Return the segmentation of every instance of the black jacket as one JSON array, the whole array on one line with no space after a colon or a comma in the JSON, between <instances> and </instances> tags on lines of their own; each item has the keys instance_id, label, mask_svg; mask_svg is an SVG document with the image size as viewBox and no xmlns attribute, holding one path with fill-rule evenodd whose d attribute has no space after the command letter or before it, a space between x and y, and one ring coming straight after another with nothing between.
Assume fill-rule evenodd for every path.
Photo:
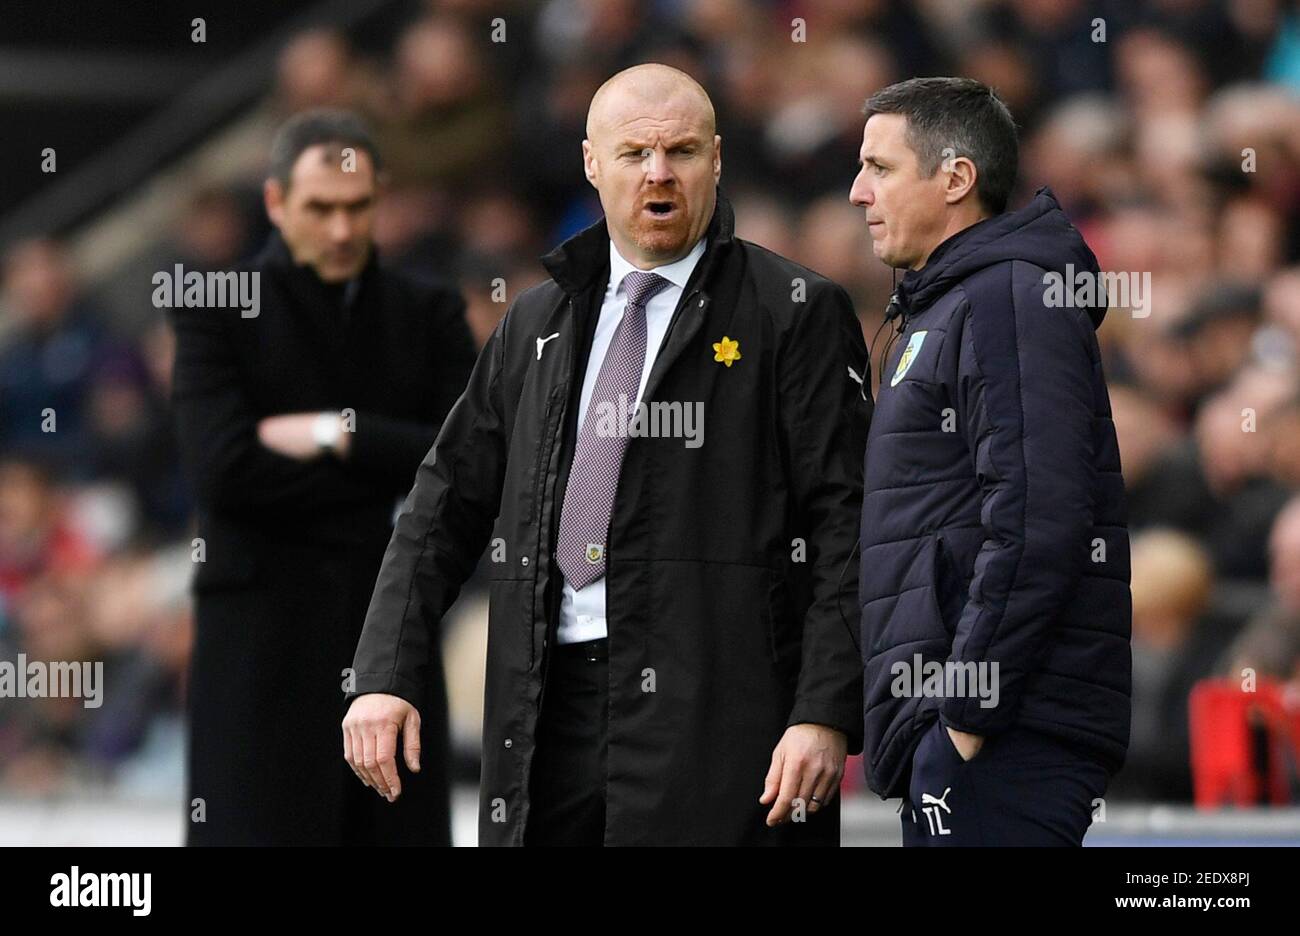
<instances>
[{"instance_id":1,"label":"black jacket","mask_svg":"<svg viewBox=\"0 0 1300 936\"><path fill-rule=\"evenodd\" d=\"M731 207L720 194L705 251L679 303L644 392L645 401L704 403L704 444L688 449L681 438L632 437L626 450L607 548L607 610L610 680L606 844L838 843L838 808L809 815L809 821L768 830L758 799L774 748L788 724L812 721L840 728L860 750L861 669L845 617L854 605L851 575L839 611L837 585L856 538L861 462L871 404L849 372L864 374L867 353L846 292L809 270L734 236ZM480 356L468 389L448 419L397 521L357 650L358 690L420 699L431 675L425 662L439 622L490 540L490 607L479 843L520 845L529 809L529 779L548 648L553 642L563 578L551 558L576 430L575 404L608 276L608 233L602 220L543 258L553 278L519 295ZM740 359L730 367L716 361L713 346L725 336L739 341ZM560 334L539 350L538 339Z\"/></svg>"},{"instance_id":2,"label":"black jacket","mask_svg":"<svg viewBox=\"0 0 1300 936\"><path fill-rule=\"evenodd\" d=\"M424 730L428 752L420 782L392 808L361 784L342 759L343 670L349 666L398 503L467 378L475 355L460 296L445 288L422 285L380 269L372 257L351 305L307 268L296 266L278 235L248 269L260 275L260 313L243 319L238 309L178 308L171 311L177 337L173 400L183 460L196 489L202 554L193 583L197 628L190 684L189 800L203 799L207 821L187 823L192 844L336 844L361 841L435 843L450 841L446 780L438 753L446 748L445 689L433 647ZM256 435L257 420L269 414L354 409L356 426L349 457L299 462L263 448Z\"/></svg>"},{"instance_id":3,"label":"black jacket","mask_svg":"<svg viewBox=\"0 0 1300 936\"><path fill-rule=\"evenodd\" d=\"M896 295L903 330L883 371L866 457L861 536L860 594L865 671L865 717L868 782L883 797L905 795L914 746L936 717L953 728L992 737L1016 724L1060 737L1115 770L1124 758L1129 736L1131 687L1129 549L1119 455L1095 330L1105 314L1104 301L1082 309L1048 304L1045 273L1097 273L1096 259L1046 188L1026 208L983 221L945 241L921 270L907 273ZM986 706L975 692L942 697L899 679L920 655L923 663L997 664L997 705Z\"/></svg>"}]
</instances>

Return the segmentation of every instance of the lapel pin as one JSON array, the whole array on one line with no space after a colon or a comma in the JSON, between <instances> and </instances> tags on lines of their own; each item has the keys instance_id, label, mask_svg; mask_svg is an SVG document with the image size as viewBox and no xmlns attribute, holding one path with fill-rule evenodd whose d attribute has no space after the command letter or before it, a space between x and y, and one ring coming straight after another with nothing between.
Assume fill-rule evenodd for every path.
<instances>
[{"instance_id":1,"label":"lapel pin","mask_svg":"<svg viewBox=\"0 0 1300 936\"><path fill-rule=\"evenodd\" d=\"M738 340L734 340L724 335L720 342L713 343L712 347L715 351L714 360L721 363L730 368L734 362L741 359Z\"/></svg>"}]
</instances>

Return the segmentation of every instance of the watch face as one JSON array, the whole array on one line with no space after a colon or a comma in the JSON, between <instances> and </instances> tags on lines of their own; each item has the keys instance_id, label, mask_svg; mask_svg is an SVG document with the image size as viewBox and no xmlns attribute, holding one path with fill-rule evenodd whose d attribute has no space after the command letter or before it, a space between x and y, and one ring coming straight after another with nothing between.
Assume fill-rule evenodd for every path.
<instances>
[{"instance_id":1,"label":"watch face","mask_svg":"<svg viewBox=\"0 0 1300 936\"><path fill-rule=\"evenodd\" d=\"M336 445L340 432L338 419L331 414L326 413L318 416L313 425L313 436L318 445L327 448L332 448Z\"/></svg>"}]
</instances>

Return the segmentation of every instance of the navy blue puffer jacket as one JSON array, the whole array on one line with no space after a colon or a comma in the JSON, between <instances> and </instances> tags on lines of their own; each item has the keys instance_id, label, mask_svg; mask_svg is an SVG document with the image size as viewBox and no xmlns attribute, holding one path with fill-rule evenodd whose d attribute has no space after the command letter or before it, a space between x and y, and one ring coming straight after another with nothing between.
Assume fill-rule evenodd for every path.
<instances>
[{"instance_id":1,"label":"navy blue puffer jacket","mask_svg":"<svg viewBox=\"0 0 1300 936\"><path fill-rule=\"evenodd\" d=\"M936 717L955 729L992 737L1016 725L1062 738L1114 771L1122 764L1128 744L1131 688L1129 549L1120 461L1095 331L1105 314L1104 303L1083 308L1051 298L1048 275L1097 274L1097 260L1046 188L1022 210L991 217L943 242L920 271L908 272L895 295L903 329L884 368L865 458L860 583L867 780L881 797L905 796L915 744ZM996 669L996 693L980 692L968 677L965 690L953 665L941 681L927 679L944 663L983 665L986 678Z\"/></svg>"}]
</instances>

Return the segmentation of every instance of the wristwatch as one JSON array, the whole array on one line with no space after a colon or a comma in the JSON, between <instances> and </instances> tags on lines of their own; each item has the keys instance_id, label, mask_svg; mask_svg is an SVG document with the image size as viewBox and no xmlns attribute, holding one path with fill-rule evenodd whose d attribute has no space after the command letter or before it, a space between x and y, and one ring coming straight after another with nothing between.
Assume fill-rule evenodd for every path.
<instances>
[{"instance_id":1,"label":"wristwatch","mask_svg":"<svg viewBox=\"0 0 1300 936\"><path fill-rule=\"evenodd\" d=\"M337 451L342 431L340 414L332 412L322 412L316 416L312 428L313 439L322 450Z\"/></svg>"}]
</instances>

